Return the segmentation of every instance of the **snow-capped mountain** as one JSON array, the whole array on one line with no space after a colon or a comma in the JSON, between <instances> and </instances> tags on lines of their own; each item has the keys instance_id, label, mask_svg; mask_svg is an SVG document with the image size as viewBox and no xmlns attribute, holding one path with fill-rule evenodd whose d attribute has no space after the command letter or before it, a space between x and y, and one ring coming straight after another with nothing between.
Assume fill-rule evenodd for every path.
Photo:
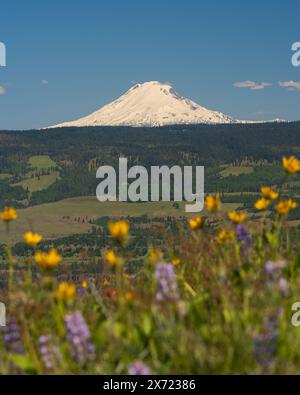
<instances>
[{"instance_id":1,"label":"snow-capped mountain","mask_svg":"<svg viewBox=\"0 0 300 395\"><path fill-rule=\"evenodd\" d=\"M203 124L232 123L243 122L235 119L220 112L209 110L186 98L182 97L175 92L170 84L153 81L140 84L136 84L116 100L106 105L95 112L87 116L77 120L56 125L51 127L68 127L73 126L77 127L94 126L149 126L153 127L176 124Z\"/></svg>"}]
</instances>

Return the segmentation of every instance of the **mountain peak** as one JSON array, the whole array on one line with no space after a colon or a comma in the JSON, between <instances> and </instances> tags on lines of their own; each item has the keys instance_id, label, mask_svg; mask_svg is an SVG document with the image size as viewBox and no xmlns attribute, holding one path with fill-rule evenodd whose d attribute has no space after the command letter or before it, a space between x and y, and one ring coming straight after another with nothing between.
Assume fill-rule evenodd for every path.
<instances>
[{"instance_id":1,"label":"mountain peak","mask_svg":"<svg viewBox=\"0 0 300 395\"><path fill-rule=\"evenodd\" d=\"M209 110L188 99L183 97L176 93L170 84L157 81L149 81L142 83L137 83L121 96L117 99L101 108L97 111L81 119L57 125L52 127L64 127L75 126L79 127L90 126L147 126L154 127L166 125L183 124L205 124L228 123L234 123L238 121L220 112Z\"/></svg>"},{"instance_id":2,"label":"mountain peak","mask_svg":"<svg viewBox=\"0 0 300 395\"><path fill-rule=\"evenodd\" d=\"M132 90L138 88L143 88L160 87L165 87L172 88L171 84L169 83L165 83L157 81L148 81L143 83L139 83L135 84L132 88L129 89Z\"/></svg>"}]
</instances>

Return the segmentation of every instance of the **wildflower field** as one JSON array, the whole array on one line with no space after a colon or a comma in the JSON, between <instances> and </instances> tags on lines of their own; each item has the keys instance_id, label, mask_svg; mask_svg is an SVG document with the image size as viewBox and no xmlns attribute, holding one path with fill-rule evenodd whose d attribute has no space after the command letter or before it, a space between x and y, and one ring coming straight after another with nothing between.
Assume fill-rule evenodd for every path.
<instances>
[{"instance_id":1,"label":"wildflower field","mask_svg":"<svg viewBox=\"0 0 300 395\"><path fill-rule=\"evenodd\" d=\"M2 298L6 305L6 326L1 328L0 343L0 374L7 374L209 374L300 373L300 330L292 319L294 312L291 307L300 300L300 256L297 250L297 242L288 225L289 214L297 208L297 203L278 185L261 187L261 197L255 202L256 218L252 218L247 211L219 211L222 204L219 194L206 195L205 205L210 217L196 216L178 224L179 231L175 233L166 228L163 234L163 249L151 245L151 240L141 268L135 272L129 270L132 257L126 248L131 242L130 223L124 220L111 221L108 226L111 241L103 249L102 254L109 274L100 285L88 277L79 284L60 280L56 275L57 268L63 264L62 251L52 248L46 250L38 249L43 235L30 231L24 234L24 240L29 248L21 276L16 276L15 269L18 258L12 254L11 229L18 226L18 213L13 207L6 207L0 215L5 232L5 261L7 273L7 286ZM285 174L282 185L300 171L300 162L294 157L284 157L282 163ZM257 215L267 210L271 212L269 217Z\"/></svg>"}]
</instances>

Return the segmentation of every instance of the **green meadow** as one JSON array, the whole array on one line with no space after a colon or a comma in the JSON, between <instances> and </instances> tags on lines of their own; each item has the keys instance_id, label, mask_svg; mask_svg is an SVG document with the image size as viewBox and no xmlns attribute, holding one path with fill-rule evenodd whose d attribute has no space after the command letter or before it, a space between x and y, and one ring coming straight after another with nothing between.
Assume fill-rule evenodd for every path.
<instances>
[{"instance_id":1,"label":"green meadow","mask_svg":"<svg viewBox=\"0 0 300 395\"><path fill-rule=\"evenodd\" d=\"M18 226L12 223L11 230L14 241L21 241L24 233L29 230L33 229L37 232L41 233L47 239L52 239L78 233L85 233L89 231L92 226L90 222L105 216L116 218L131 216L136 217L147 215L151 217L179 217L192 216L186 214L184 208L184 203L180 201L179 208L175 208L172 202L154 202L138 203L116 202L100 202L94 197L77 197L53 203L49 203L18 210ZM223 210L231 210L235 209L240 205L231 203L221 205ZM4 238L4 230L2 226L0 229L0 238Z\"/></svg>"}]
</instances>

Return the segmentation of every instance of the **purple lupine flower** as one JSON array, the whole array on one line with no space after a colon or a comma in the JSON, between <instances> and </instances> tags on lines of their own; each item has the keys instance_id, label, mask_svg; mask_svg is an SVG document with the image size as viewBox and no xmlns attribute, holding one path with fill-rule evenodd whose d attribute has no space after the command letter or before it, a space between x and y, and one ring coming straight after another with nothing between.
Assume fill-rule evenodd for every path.
<instances>
[{"instance_id":1,"label":"purple lupine flower","mask_svg":"<svg viewBox=\"0 0 300 395\"><path fill-rule=\"evenodd\" d=\"M81 298L82 297L85 295L85 291L87 291L81 286L83 285L78 285L77 288L77 296Z\"/></svg>"},{"instance_id":2,"label":"purple lupine flower","mask_svg":"<svg viewBox=\"0 0 300 395\"><path fill-rule=\"evenodd\" d=\"M179 300L179 294L177 284L177 280L176 275L174 272L174 266L170 263L164 264L166 263L157 263L155 273L154 275L156 280L157 286L156 300L160 302L166 301L167 302L175 302Z\"/></svg>"},{"instance_id":3,"label":"purple lupine flower","mask_svg":"<svg viewBox=\"0 0 300 395\"><path fill-rule=\"evenodd\" d=\"M288 296L289 292L289 285L287 281L287 280L282 277L281 277L278 282L278 285L279 289L284 296Z\"/></svg>"},{"instance_id":4,"label":"purple lupine flower","mask_svg":"<svg viewBox=\"0 0 300 395\"><path fill-rule=\"evenodd\" d=\"M128 371L129 375L149 375L151 374L151 370L150 369L144 362L140 361L135 361L128 366Z\"/></svg>"},{"instance_id":5,"label":"purple lupine flower","mask_svg":"<svg viewBox=\"0 0 300 395\"><path fill-rule=\"evenodd\" d=\"M242 250L244 254L247 252L247 249L252 247L253 246L253 242L251 234L250 234L247 226L248 225L240 223L242 224L238 224L236 228L236 233L237 239L240 243Z\"/></svg>"},{"instance_id":6,"label":"purple lupine flower","mask_svg":"<svg viewBox=\"0 0 300 395\"><path fill-rule=\"evenodd\" d=\"M270 318L266 323L265 326L265 328L268 333L271 332L275 332L278 328L278 321L277 323L278 316L278 312L277 314L271 317Z\"/></svg>"},{"instance_id":7,"label":"purple lupine flower","mask_svg":"<svg viewBox=\"0 0 300 395\"><path fill-rule=\"evenodd\" d=\"M256 359L262 366L266 367L272 362L272 358L277 348L277 340L278 336L276 332L272 332L256 336L253 338L254 350L254 354Z\"/></svg>"},{"instance_id":8,"label":"purple lupine flower","mask_svg":"<svg viewBox=\"0 0 300 395\"><path fill-rule=\"evenodd\" d=\"M4 344L8 352L19 354L24 354L25 351L24 348L21 337L19 324L15 318L11 318L7 320L6 325L5 327L1 327L1 330Z\"/></svg>"},{"instance_id":9,"label":"purple lupine flower","mask_svg":"<svg viewBox=\"0 0 300 395\"><path fill-rule=\"evenodd\" d=\"M40 354L46 370L52 370L61 358L61 355L57 347L51 344L52 338L49 334L49 336L40 336L38 341Z\"/></svg>"},{"instance_id":10,"label":"purple lupine flower","mask_svg":"<svg viewBox=\"0 0 300 395\"><path fill-rule=\"evenodd\" d=\"M286 261L279 261L275 262L271 261L267 261L265 264L265 271L266 275L271 276L276 276L280 275L282 271L286 266L287 265Z\"/></svg>"},{"instance_id":11,"label":"purple lupine flower","mask_svg":"<svg viewBox=\"0 0 300 395\"><path fill-rule=\"evenodd\" d=\"M264 266L266 278L266 287L273 289L274 287L278 287L278 288L284 296L288 296L288 284L286 280L282 277L281 277L283 269L287 266L287 262L283 260L275 262L271 261L267 261Z\"/></svg>"},{"instance_id":12,"label":"purple lupine flower","mask_svg":"<svg viewBox=\"0 0 300 395\"><path fill-rule=\"evenodd\" d=\"M271 363L274 355L277 349L277 344L278 336L277 332L278 326L278 312L275 315L269 318L265 325L264 329L263 334L255 336L253 338L254 354L257 361L266 369Z\"/></svg>"},{"instance_id":13,"label":"purple lupine flower","mask_svg":"<svg viewBox=\"0 0 300 395\"><path fill-rule=\"evenodd\" d=\"M90 341L90 332L87 324L80 311L76 311L76 312L66 315L65 319L65 323L67 332L67 338L69 342L71 349L72 354L74 358L79 365L83 365L94 358L95 349L94 345Z\"/></svg>"}]
</instances>

